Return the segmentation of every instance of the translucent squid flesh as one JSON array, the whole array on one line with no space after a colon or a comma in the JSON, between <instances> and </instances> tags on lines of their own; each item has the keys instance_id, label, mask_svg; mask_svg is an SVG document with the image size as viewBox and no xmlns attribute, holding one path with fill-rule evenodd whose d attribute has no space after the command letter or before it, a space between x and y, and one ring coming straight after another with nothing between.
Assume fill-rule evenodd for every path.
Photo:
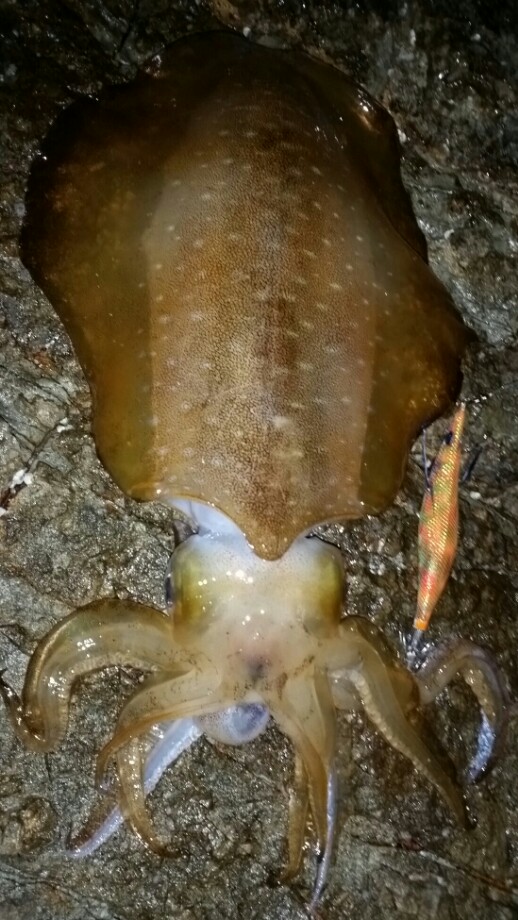
<instances>
[{"instance_id":1,"label":"translucent squid flesh","mask_svg":"<svg viewBox=\"0 0 518 920\"><path fill-rule=\"evenodd\" d=\"M43 637L32 656L20 697L3 678L0 686L15 732L35 751L54 751L66 733L71 688L76 678L101 668L130 663L149 675L123 706L114 733L98 756L97 783L104 790L109 764L115 763L115 795L92 837L92 824L71 843L75 852L85 856L109 836L123 816L156 853L174 852L153 828L145 798L163 771L202 733L230 744L243 744L262 732L270 716L291 741L295 752L295 778L290 799L286 879L299 871L308 814L315 831L318 864L312 904L320 898L328 875L336 826L336 709L361 708L376 729L427 778L460 821L466 820L461 786L432 754L415 716L458 671L470 682L483 712L483 750L502 737L507 702L491 657L470 645L444 652L438 662L413 675L399 663L373 625L343 613L343 562L337 549L307 534L318 524L381 512L393 499L401 483L409 449L419 430L449 408L460 390L460 363L469 335L447 292L428 266L426 246L401 181L396 127L387 112L339 71L301 55L259 47L229 32L183 39L164 54L159 72L77 103L58 118L31 173L21 256L65 323L92 391L94 436L100 457L117 484L134 499L166 501L190 520L192 534L177 546L171 561L172 606L168 614L123 600L102 600L77 610ZM491 753L477 754L471 772L487 768Z\"/></svg>"}]
</instances>

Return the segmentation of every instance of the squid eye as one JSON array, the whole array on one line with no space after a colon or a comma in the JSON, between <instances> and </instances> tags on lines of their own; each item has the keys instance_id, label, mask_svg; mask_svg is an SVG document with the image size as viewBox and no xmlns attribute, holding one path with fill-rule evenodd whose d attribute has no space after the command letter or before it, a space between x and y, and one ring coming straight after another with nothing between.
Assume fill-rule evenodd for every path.
<instances>
[{"instance_id":1,"label":"squid eye","mask_svg":"<svg viewBox=\"0 0 518 920\"><path fill-rule=\"evenodd\" d=\"M191 522L178 519L172 523L172 527L174 538L174 548L168 560L164 586L165 588L165 602L167 608L171 608L176 601L176 595L172 573L172 559L175 552L181 544L197 533L197 530Z\"/></svg>"}]
</instances>

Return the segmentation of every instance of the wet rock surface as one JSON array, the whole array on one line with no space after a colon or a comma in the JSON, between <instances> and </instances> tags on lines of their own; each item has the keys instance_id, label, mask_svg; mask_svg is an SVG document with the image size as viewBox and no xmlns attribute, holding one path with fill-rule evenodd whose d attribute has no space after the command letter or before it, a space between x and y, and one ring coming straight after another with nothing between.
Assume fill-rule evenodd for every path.
<instances>
[{"instance_id":1,"label":"wet rock surface","mask_svg":"<svg viewBox=\"0 0 518 920\"><path fill-rule=\"evenodd\" d=\"M387 106L397 121L404 152L404 177L429 244L430 260L479 338L465 365L465 393L471 403L465 455L484 445L470 481L461 490L462 537L456 567L429 634L431 642L461 634L493 649L507 676L514 699L517 692L517 370L516 254L518 247L517 175L518 143L517 98L518 43L515 4L386 3L230 2L145 2L85 0L6 0L1 12L0 301L0 488L5 512L0 518L0 665L20 688L30 652L49 627L80 603L114 594L161 606L166 562L174 541L169 509L129 501L113 484L96 457L89 426L90 396L69 342L53 310L19 261L17 241L24 211L24 192L31 161L56 114L80 94L95 92L104 83L125 81L167 44L188 31L225 26L249 32L252 39L304 49L345 69ZM170 771L151 800L157 824L179 849L179 859L162 863L124 829L88 861L75 862L64 854L67 832L85 818L93 802L94 755L111 731L120 704L135 684L134 672L104 672L81 683L74 699L69 735L59 751L46 757L24 752L0 711L0 915L1 919L194 920L219 917L294 920L307 916L303 902L313 878L314 859L309 846L301 879L289 887L276 885L284 856L287 797L292 764L290 747L274 728L245 748L229 749L201 741ZM512 720L508 748L491 777L466 793L478 826L468 834L455 826L434 791L358 717L340 717L339 752L342 809L336 858L320 911L321 917L510 920L518 915L517 850L517 725ZM416 517L422 491L420 448L415 448L402 493L389 513L332 532L343 549L348 578L347 609L373 619L396 649L411 625L416 593ZM456 684L430 713L430 725L462 771L478 724L470 696ZM445 423L438 422L427 440L430 451L437 445Z\"/></svg>"}]
</instances>

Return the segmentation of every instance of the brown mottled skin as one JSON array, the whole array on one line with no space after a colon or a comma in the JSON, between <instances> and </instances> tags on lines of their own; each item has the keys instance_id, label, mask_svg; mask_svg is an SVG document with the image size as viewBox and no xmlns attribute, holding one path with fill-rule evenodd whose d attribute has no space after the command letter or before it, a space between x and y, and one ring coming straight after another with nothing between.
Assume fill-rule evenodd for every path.
<instances>
[{"instance_id":1,"label":"brown mottled skin","mask_svg":"<svg viewBox=\"0 0 518 920\"><path fill-rule=\"evenodd\" d=\"M305 58L256 46L230 33L186 39L165 55L159 77L143 76L134 85L105 91L98 102L83 101L64 114L49 138L29 191L29 215L22 242L23 258L64 319L94 395L94 434L101 459L122 490L139 499L190 497L216 505L239 525L259 557L277 559L299 533L320 522L378 512L392 500L400 484L409 447L420 428L445 410L457 393L466 331L445 289L428 268L424 243L399 176L399 148L393 121L379 105L336 70Z\"/></svg>"}]
</instances>

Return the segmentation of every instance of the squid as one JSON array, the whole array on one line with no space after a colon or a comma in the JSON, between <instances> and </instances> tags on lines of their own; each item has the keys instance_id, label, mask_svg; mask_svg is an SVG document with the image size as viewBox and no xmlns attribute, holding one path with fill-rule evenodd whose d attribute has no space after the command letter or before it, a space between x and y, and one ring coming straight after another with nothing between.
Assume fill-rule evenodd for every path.
<instances>
[{"instance_id":1,"label":"squid","mask_svg":"<svg viewBox=\"0 0 518 920\"><path fill-rule=\"evenodd\" d=\"M489 653L462 639L440 648L414 673L404 666L372 623L344 611L344 570L340 552L314 534L317 525L380 513L392 502L401 484L410 447L421 429L447 411L459 393L461 360L470 336L448 293L428 266L426 245L400 177L400 147L392 118L375 100L336 69L302 55L258 46L232 33L210 33L182 39L163 54L159 70L75 104L57 119L31 172L21 247L22 259L64 322L92 391L94 440L102 462L119 487L133 499L168 503L191 528L171 559L172 604L168 613L130 601L106 597L73 612L42 638L31 658L20 696L3 676L0 687L15 733L30 750L53 752L66 736L71 690L78 677L103 668L130 664L148 675L122 707L113 735L97 757L96 781L103 788L110 764L116 764L115 801L98 827L89 827L70 844L76 855L89 855L125 819L148 846L162 856L174 850L155 832L145 799L164 771L202 734L230 745L255 739L272 719L294 746L294 782L289 804L286 880L299 872L308 816L314 829L317 868L311 904L316 905L327 881L336 831L336 711L356 709L434 786L458 821L467 823L462 786L431 751L419 715L458 673L470 684L482 710L483 728L470 779L485 773L505 732L506 686Z\"/></svg>"}]
</instances>

